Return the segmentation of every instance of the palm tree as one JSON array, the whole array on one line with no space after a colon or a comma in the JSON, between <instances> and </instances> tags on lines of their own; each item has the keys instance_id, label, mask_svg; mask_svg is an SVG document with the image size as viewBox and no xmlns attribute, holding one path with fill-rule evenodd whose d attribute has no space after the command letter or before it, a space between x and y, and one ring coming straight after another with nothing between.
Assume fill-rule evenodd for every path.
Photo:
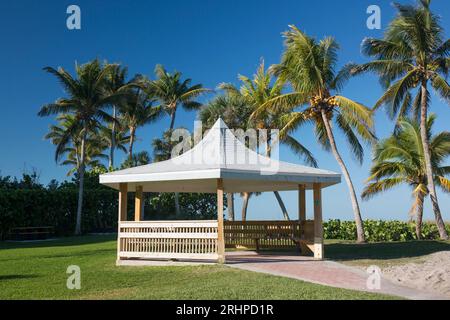
<instances>
[{"instance_id":1,"label":"palm tree","mask_svg":"<svg viewBox=\"0 0 450 320\"><path fill-rule=\"evenodd\" d=\"M133 84L135 79L130 81L126 81L128 70L126 67L122 67L118 64L114 64L111 68L107 78L106 88L110 94L114 94L129 89L129 86ZM118 121L113 121L110 124L111 127L110 138L108 138L110 151L109 152L108 166L110 170L114 168L114 154L115 150L120 148L116 147L116 142L118 137L116 132L117 130L116 126ZM126 99L123 99L112 105L112 116L114 120L117 119L117 108L120 108L120 104L126 103Z\"/></svg>"},{"instance_id":2,"label":"palm tree","mask_svg":"<svg viewBox=\"0 0 450 320\"><path fill-rule=\"evenodd\" d=\"M172 134L173 130L168 130L163 133L162 138L153 139L152 143L153 151L153 155L155 162L163 161L171 159L173 149L178 142L171 139ZM176 216L180 217L181 213L179 199L179 193L174 193Z\"/></svg>"},{"instance_id":3,"label":"palm tree","mask_svg":"<svg viewBox=\"0 0 450 320\"><path fill-rule=\"evenodd\" d=\"M122 124L120 124L119 120L116 116L116 112L113 112L113 118L116 117L116 121L110 124L101 125L99 129L99 137L102 141L106 142L109 149L108 162L108 166L109 170L113 169L114 159L113 160L115 150L120 150L125 153L127 153L126 145L129 144L130 138L126 133L124 129Z\"/></svg>"},{"instance_id":4,"label":"palm tree","mask_svg":"<svg viewBox=\"0 0 450 320\"><path fill-rule=\"evenodd\" d=\"M75 65L76 77L72 77L67 71L62 68L55 69L51 67L45 67L44 70L56 77L63 87L68 97L59 99L52 103L44 105L38 113L39 116L45 116L68 113L73 114L76 120L71 126L67 128L58 145L56 153L59 154L77 130L81 130L81 137L80 154L78 174L79 178L79 188L75 234L81 234L81 218L83 202L84 177L86 162L86 141L89 134L99 127L100 121L115 121L104 109L117 101L122 95L118 93L114 94L109 94L105 89L105 84L112 65L102 66L97 59L83 65Z\"/></svg>"},{"instance_id":5,"label":"palm tree","mask_svg":"<svg viewBox=\"0 0 450 320\"><path fill-rule=\"evenodd\" d=\"M175 122L175 118L178 107L181 103L182 107L187 110L198 110L202 104L194 100L194 99L211 90L203 88L201 84L191 85L192 80L190 79L182 80L182 73L176 71L172 74L167 72L163 66L158 64L155 69L156 80L148 82L147 91L150 94L154 95L159 101L163 110L169 115L171 119L169 129L171 131L173 130ZM175 192L175 200L176 214L180 216L179 194Z\"/></svg>"},{"instance_id":6,"label":"palm tree","mask_svg":"<svg viewBox=\"0 0 450 320\"><path fill-rule=\"evenodd\" d=\"M353 73L372 71L379 74L381 80L387 89L383 95L375 105L375 109L382 105L386 105L389 115L393 118L397 115L401 117L413 111L420 120L421 137L423 142L424 156L429 193L441 239L448 239L438 202L433 176L430 145L426 132L427 115L431 97L427 86L432 85L435 92L448 102L450 101L450 86L445 79L448 73L450 64L450 40L444 41L443 30L439 23L439 18L430 11L430 0L420 0L421 5L417 7L397 4L398 14L390 24L383 39L368 38L363 41L362 48L364 53L374 58L374 60L353 69ZM416 97L412 99L411 91L417 89Z\"/></svg>"},{"instance_id":7,"label":"palm tree","mask_svg":"<svg viewBox=\"0 0 450 320\"><path fill-rule=\"evenodd\" d=\"M61 165L68 165L72 166L67 175L71 175L79 170L81 153L80 155L81 139L81 128L78 128L78 130L74 130L70 138L62 148L58 148L55 154L55 161L59 162L64 155L65 159L60 162ZM85 161L86 167L101 167L100 161L107 157L102 153L106 146L105 145L104 140L100 139L97 132L89 134L86 139L86 144ZM62 114L57 117L58 123L57 125L50 125L49 132L44 138L50 140L54 145L58 146L61 142L68 128L72 127L76 121L75 115L70 114Z\"/></svg>"},{"instance_id":8,"label":"palm tree","mask_svg":"<svg viewBox=\"0 0 450 320\"><path fill-rule=\"evenodd\" d=\"M133 148L136 137L136 132L137 128L156 121L161 113L160 114L161 107L153 107L154 99L151 95L144 92L139 88L137 88L134 93L129 96L126 102L121 104L119 110L121 115L120 118L120 122L129 129L129 139L128 158L132 160L133 154Z\"/></svg>"},{"instance_id":9,"label":"palm tree","mask_svg":"<svg viewBox=\"0 0 450 320\"><path fill-rule=\"evenodd\" d=\"M99 148L100 147L96 144L100 142L98 140L90 141L87 138L86 142L85 167L90 169L97 168L106 169L106 167L102 164L102 160L106 159L109 157L102 152L103 145ZM66 155L67 153L66 159L61 162L61 165L68 165L73 167L68 171L67 176L70 176L75 173L79 170L77 163L79 163L79 156L77 153L77 149L73 147L68 147L65 151Z\"/></svg>"},{"instance_id":10,"label":"palm tree","mask_svg":"<svg viewBox=\"0 0 450 320\"><path fill-rule=\"evenodd\" d=\"M373 126L372 114L368 108L346 97L337 94L350 75L347 66L335 73L338 45L333 38L327 37L319 42L309 37L294 26L290 26L290 30L284 33L285 41L285 50L280 64L272 66L270 71L279 77L281 81L287 81L292 88L292 92L282 94L263 104L256 113L279 109L286 113L282 118L284 125L280 131L280 139L292 132L304 123L309 122L313 124L318 142L326 150L331 150L342 171L349 190L357 229L357 239L359 243L365 241L364 229L358 201L349 172L339 152L336 144L332 122L343 132L352 152L361 163L364 151L358 139L358 135L367 142L373 141L374 136L371 130ZM300 110L296 109L301 106Z\"/></svg>"},{"instance_id":11,"label":"palm tree","mask_svg":"<svg viewBox=\"0 0 450 320\"><path fill-rule=\"evenodd\" d=\"M212 127L218 118L222 118L228 126L234 129L247 130L248 120L252 112L251 108L243 98L238 95L225 94L217 96L200 110L199 117L205 129ZM234 193L226 193L227 201L227 210L228 218L231 222L235 220ZM245 220L247 214L248 202L250 195L247 191L241 194L244 200L242 210L242 219Z\"/></svg>"},{"instance_id":12,"label":"palm tree","mask_svg":"<svg viewBox=\"0 0 450 320\"><path fill-rule=\"evenodd\" d=\"M201 121L204 129L208 129L212 127L219 117L230 127L234 129L248 130L248 120L252 114L252 109L244 99L238 95L231 95L227 93L224 95L218 95L204 106L202 108L199 113L199 118Z\"/></svg>"},{"instance_id":13,"label":"palm tree","mask_svg":"<svg viewBox=\"0 0 450 320\"><path fill-rule=\"evenodd\" d=\"M401 184L406 184L411 187L414 200L410 213L414 213L416 221L416 235L419 240L421 237L421 232L424 200L429 193L427 185L427 178L421 134L417 121L409 119L399 120L399 129L389 138L379 142L375 148L373 164L371 171L371 175L368 179L368 183L361 196L366 199ZM450 174L450 166L443 166L443 162L450 154L450 132L446 131L433 136L431 130L436 117L432 113L427 120L427 135L430 141L431 161L433 168L435 183L445 192L450 192L450 181L444 176Z\"/></svg>"},{"instance_id":14,"label":"palm tree","mask_svg":"<svg viewBox=\"0 0 450 320\"><path fill-rule=\"evenodd\" d=\"M178 72L168 73L162 65L157 65L155 69L156 80L148 82L148 91L157 98L160 102L163 110L170 116L171 120L169 129L173 130L175 122L175 118L178 107L180 105L187 110L197 110L203 105L195 100L193 100L201 95L211 91L210 89L203 88L201 84L191 85L192 80L190 79L182 80L182 73Z\"/></svg>"},{"instance_id":15,"label":"palm tree","mask_svg":"<svg viewBox=\"0 0 450 320\"><path fill-rule=\"evenodd\" d=\"M150 156L147 151L142 151L132 155L132 159L128 158L121 164L121 169L124 169L148 164L152 161L151 160Z\"/></svg>"},{"instance_id":16,"label":"palm tree","mask_svg":"<svg viewBox=\"0 0 450 320\"><path fill-rule=\"evenodd\" d=\"M168 160L171 158L171 153L177 142L172 141L171 138L172 133L169 129L163 133L162 138L156 138L152 140L153 154L154 161L157 162Z\"/></svg>"},{"instance_id":17,"label":"palm tree","mask_svg":"<svg viewBox=\"0 0 450 320\"><path fill-rule=\"evenodd\" d=\"M266 73L263 60L252 79L242 75L238 76L242 86L239 89L232 84L226 83L219 85L219 88L225 90L229 95L239 97L250 107L253 112L251 116L251 121L246 120L248 127L268 130L268 137L267 142L268 146L266 155L270 157L270 150L272 146L271 134L273 130L278 129L282 126L282 118L283 112L279 109L265 109L264 111L260 109L265 103L281 95L284 86L282 82L277 79L272 87L272 78L270 74ZM307 164L317 167L317 163L310 151L291 135L285 134L280 142L290 147L296 154L301 155ZM285 219L289 221L289 216L286 208L278 191L274 191L275 196L281 209Z\"/></svg>"}]
</instances>

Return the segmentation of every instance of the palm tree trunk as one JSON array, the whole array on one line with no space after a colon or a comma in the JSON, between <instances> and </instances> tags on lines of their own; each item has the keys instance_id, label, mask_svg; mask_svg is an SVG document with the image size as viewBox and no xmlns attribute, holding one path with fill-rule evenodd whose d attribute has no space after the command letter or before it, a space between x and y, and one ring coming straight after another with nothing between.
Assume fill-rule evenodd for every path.
<instances>
[{"instance_id":1,"label":"palm tree trunk","mask_svg":"<svg viewBox=\"0 0 450 320\"><path fill-rule=\"evenodd\" d=\"M423 211L424 195L422 192L418 192L416 200L416 210L415 217L416 231L416 235L417 239L421 239L422 225L423 215Z\"/></svg>"},{"instance_id":2,"label":"palm tree trunk","mask_svg":"<svg viewBox=\"0 0 450 320\"><path fill-rule=\"evenodd\" d=\"M242 214L241 212L242 217L242 221L246 221L248 205L249 200L250 196L250 193L246 192L243 193L243 197Z\"/></svg>"},{"instance_id":3,"label":"palm tree trunk","mask_svg":"<svg viewBox=\"0 0 450 320\"><path fill-rule=\"evenodd\" d=\"M228 218L230 221L234 221L235 220L234 203L234 194L232 193L228 193L226 194L227 198L227 208Z\"/></svg>"},{"instance_id":4,"label":"palm tree trunk","mask_svg":"<svg viewBox=\"0 0 450 320\"><path fill-rule=\"evenodd\" d=\"M113 121L112 125L110 150L109 159L109 170L112 170L114 166L114 159L115 141L115 125L116 127L115 121ZM113 106L113 113L112 115L114 120L117 120L116 119L116 108L117 107Z\"/></svg>"},{"instance_id":5,"label":"palm tree trunk","mask_svg":"<svg viewBox=\"0 0 450 320\"><path fill-rule=\"evenodd\" d=\"M357 198L353 184L350 176L346 166L343 160L338 151L330 123L324 110L322 108L321 113L324 124L333 154L335 156L336 160L341 168L342 172L347 183L350 195L357 231L357 242L361 243L365 241L364 229L359 206Z\"/></svg>"},{"instance_id":6,"label":"palm tree trunk","mask_svg":"<svg viewBox=\"0 0 450 320\"><path fill-rule=\"evenodd\" d=\"M175 203L176 215L179 216L180 216L181 212L179 202L179 193L176 193L174 194L175 198ZM171 114L171 120L169 130L172 131L174 127L176 111L176 108L174 108Z\"/></svg>"},{"instance_id":7,"label":"palm tree trunk","mask_svg":"<svg viewBox=\"0 0 450 320\"><path fill-rule=\"evenodd\" d=\"M274 191L274 194L282 211L284 219L288 221L290 220L290 218L288 214L287 210L281 197L278 191Z\"/></svg>"},{"instance_id":8,"label":"palm tree trunk","mask_svg":"<svg viewBox=\"0 0 450 320\"><path fill-rule=\"evenodd\" d=\"M132 160L133 152L133 148L135 137L135 129L134 127L130 127L130 134L129 147L128 154L130 161Z\"/></svg>"},{"instance_id":9,"label":"palm tree trunk","mask_svg":"<svg viewBox=\"0 0 450 320\"><path fill-rule=\"evenodd\" d=\"M428 189L435 217L436 223L441 239L445 240L449 239L448 235L445 229L445 225L440 212L435 185L433 178L433 175L431 163L431 155L429 142L427 132L427 113L428 109L427 100L427 84L426 80L423 80L421 86L421 103L420 126L420 130L424 153L424 157L426 170Z\"/></svg>"},{"instance_id":10,"label":"palm tree trunk","mask_svg":"<svg viewBox=\"0 0 450 320\"><path fill-rule=\"evenodd\" d=\"M174 193L175 203L176 215L178 218L181 214L180 206L179 201L179 193L175 192L177 193Z\"/></svg>"},{"instance_id":11,"label":"palm tree trunk","mask_svg":"<svg viewBox=\"0 0 450 320\"><path fill-rule=\"evenodd\" d=\"M169 130L172 131L174 127L176 113L176 109L174 109L171 114L171 119L170 126Z\"/></svg>"},{"instance_id":12,"label":"palm tree trunk","mask_svg":"<svg viewBox=\"0 0 450 320\"><path fill-rule=\"evenodd\" d=\"M79 189L78 196L77 213L76 218L75 235L77 235L81 234L81 220L83 201L84 184L85 162L85 145L87 133L87 128L85 125L83 129L83 134L81 144L81 149L80 164L78 172L79 174Z\"/></svg>"},{"instance_id":13,"label":"palm tree trunk","mask_svg":"<svg viewBox=\"0 0 450 320\"><path fill-rule=\"evenodd\" d=\"M290 220L289 215L282 199L278 191L274 191L274 194L281 209L284 219L289 221ZM270 151L272 146L271 145L271 131L268 132L267 141L267 149L266 156L270 158L271 157L271 153Z\"/></svg>"}]
</instances>

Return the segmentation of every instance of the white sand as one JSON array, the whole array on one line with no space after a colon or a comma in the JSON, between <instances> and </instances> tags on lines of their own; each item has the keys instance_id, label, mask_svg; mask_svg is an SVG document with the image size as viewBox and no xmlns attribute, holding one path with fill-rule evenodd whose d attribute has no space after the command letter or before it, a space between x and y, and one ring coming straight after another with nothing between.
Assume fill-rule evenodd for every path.
<instances>
[{"instance_id":1,"label":"white sand","mask_svg":"<svg viewBox=\"0 0 450 320\"><path fill-rule=\"evenodd\" d=\"M424 263L411 263L400 265L387 267L382 270L383 276L395 283L417 289L445 295L450 298L450 251L443 251L424 256Z\"/></svg>"}]
</instances>

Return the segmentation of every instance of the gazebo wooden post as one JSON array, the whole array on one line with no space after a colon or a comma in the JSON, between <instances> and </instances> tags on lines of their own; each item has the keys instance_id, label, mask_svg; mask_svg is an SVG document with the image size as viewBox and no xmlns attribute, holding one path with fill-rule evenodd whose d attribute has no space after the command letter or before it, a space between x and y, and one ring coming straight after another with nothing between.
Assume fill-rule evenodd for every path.
<instances>
[{"instance_id":1,"label":"gazebo wooden post","mask_svg":"<svg viewBox=\"0 0 450 320\"><path fill-rule=\"evenodd\" d=\"M322 211L321 187L320 183L314 183L313 186L314 208L314 258L320 260L324 258L323 234L323 230Z\"/></svg>"},{"instance_id":2,"label":"gazebo wooden post","mask_svg":"<svg viewBox=\"0 0 450 320\"><path fill-rule=\"evenodd\" d=\"M306 198L305 185L301 184L299 184L298 189L298 205L299 210L298 214L299 214L298 218L300 223L306 221Z\"/></svg>"},{"instance_id":3,"label":"gazebo wooden post","mask_svg":"<svg viewBox=\"0 0 450 320\"><path fill-rule=\"evenodd\" d=\"M300 238L298 242L298 250L303 254L305 250L303 248L302 250L302 245L301 240L304 239L304 229L306 218L306 198L305 185L299 183L298 188L298 225L300 234Z\"/></svg>"},{"instance_id":4,"label":"gazebo wooden post","mask_svg":"<svg viewBox=\"0 0 450 320\"><path fill-rule=\"evenodd\" d=\"M135 216L134 220L137 221L141 221L143 218L143 214L142 210L143 204L143 187L141 186L136 186L135 199Z\"/></svg>"},{"instance_id":5,"label":"gazebo wooden post","mask_svg":"<svg viewBox=\"0 0 450 320\"><path fill-rule=\"evenodd\" d=\"M126 183L120 183L119 188L119 194L118 215L118 224L117 255L117 260L120 260L120 256L119 254L121 250L120 228L120 225L122 221L126 221L127 219L127 202L128 184Z\"/></svg>"},{"instance_id":6,"label":"gazebo wooden post","mask_svg":"<svg viewBox=\"0 0 450 320\"><path fill-rule=\"evenodd\" d=\"M126 221L127 219L127 199L128 187L127 183L120 183L119 190L119 223L122 221Z\"/></svg>"},{"instance_id":7,"label":"gazebo wooden post","mask_svg":"<svg viewBox=\"0 0 450 320\"><path fill-rule=\"evenodd\" d=\"M225 264L225 251L224 230L223 210L224 204L224 200L223 179L217 179L217 210L218 232L218 239L217 243L218 263Z\"/></svg>"}]
</instances>

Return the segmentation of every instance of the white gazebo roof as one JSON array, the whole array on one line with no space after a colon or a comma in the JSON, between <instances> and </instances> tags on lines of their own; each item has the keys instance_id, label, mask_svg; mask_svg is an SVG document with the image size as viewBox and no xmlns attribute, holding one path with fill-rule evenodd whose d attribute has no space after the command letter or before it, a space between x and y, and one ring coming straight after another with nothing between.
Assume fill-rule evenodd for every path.
<instances>
[{"instance_id":1,"label":"white gazebo roof","mask_svg":"<svg viewBox=\"0 0 450 320\"><path fill-rule=\"evenodd\" d=\"M100 176L100 183L119 190L119 183L127 183L130 189L134 186L142 186L144 192L196 192L215 193L217 189L217 179L222 179L224 192L254 192L292 190L298 190L298 184L304 184L307 189L312 189L313 183L320 183L323 188L340 182L340 174L330 171L280 161L263 156L245 146L233 133L222 120L218 119L214 125L200 142L188 151L169 160L107 173Z\"/></svg>"}]
</instances>

